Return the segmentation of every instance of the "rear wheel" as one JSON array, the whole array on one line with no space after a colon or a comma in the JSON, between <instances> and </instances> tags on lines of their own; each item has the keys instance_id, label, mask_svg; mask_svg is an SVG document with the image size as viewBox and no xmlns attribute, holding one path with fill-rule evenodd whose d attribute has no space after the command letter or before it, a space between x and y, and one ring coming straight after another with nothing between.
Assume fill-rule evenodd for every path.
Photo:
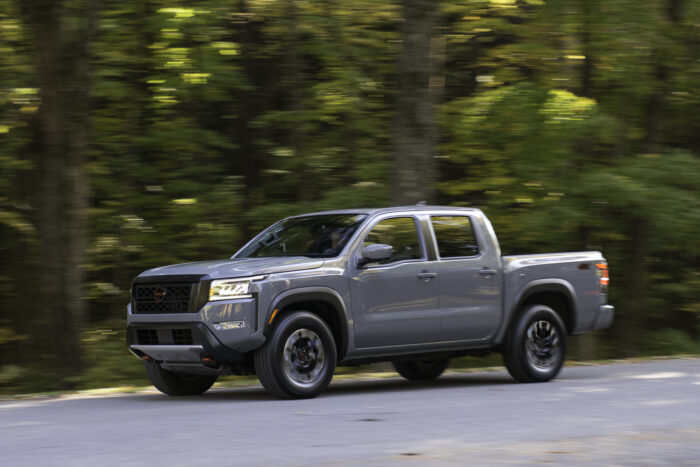
<instances>
[{"instance_id":1,"label":"rear wheel","mask_svg":"<svg viewBox=\"0 0 700 467\"><path fill-rule=\"evenodd\" d=\"M298 311L281 318L263 346L255 353L255 368L261 383L267 391L281 398L306 398L315 397L327 388L334 374L336 363L336 350L334 338L327 324L316 315L308 312Z\"/></svg>"},{"instance_id":2,"label":"rear wheel","mask_svg":"<svg viewBox=\"0 0 700 467\"><path fill-rule=\"evenodd\" d=\"M566 329L560 317L549 307L542 305L533 305L526 309L517 320L507 335L503 357L505 365L512 377L521 382L541 382L550 380L558 374L564 361L566 348Z\"/></svg>"},{"instance_id":3,"label":"rear wheel","mask_svg":"<svg viewBox=\"0 0 700 467\"><path fill-rule=\"evenodd\" d=\"M144 361L146 373L153 386L164 394L176 396L198 395L207 391L217 380L218 375L189 375L176 373L163 369L158 362L152 361Z\"/></svg>"},{"instance_id":4,"label":"rear wheel","mask_svg":"<svg viewBox=\"0 0 700 467\"><path fill-rule=\"evenodd\" d=\"M409 380L420 381L426 381L435 379L443 373L449 363L449 359L422 359L424 360L406 361L399 361L391 362L397 372L403 377Z\"/></svg>"}]
</instances>

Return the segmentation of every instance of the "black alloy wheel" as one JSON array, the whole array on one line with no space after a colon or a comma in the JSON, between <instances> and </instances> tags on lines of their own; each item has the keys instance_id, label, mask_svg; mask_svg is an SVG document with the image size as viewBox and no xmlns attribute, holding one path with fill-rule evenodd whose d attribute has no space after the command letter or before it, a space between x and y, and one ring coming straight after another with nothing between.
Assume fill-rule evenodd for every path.
<instances>
[{"instance_id":1,"label":"black alloy wheel","mask_svg":"<svg viewBox=\"0 0 700 467\"><path fill-rule=\"evenodd\" d=\"M408 361L394 361L392 364L396 371L403 377L409 380L418 381L426 381L433 380L440 376L444 371L449 363L449 359L444 358L442 359L423 359Z\"/></svg>"},{"instance_id":2,"label":"black alloy wheel","mask_svg":"<svg viewBox=\"0 0 700 467\"><path fill-rule=\"evenodd\" d=\"M505 365L512 377L521 382L539 382L548 381L555 377L561 369L565 357L567 336L565 327L559 315L550 307L543 305L532 305L522 311L507 334L504 345L503 357Z\"/></svg>"},{"instance_id":3,"label":"black alloy wheel","mask_svg":"<svg viewBox=\"0 0 700 467\"><path fill-rule=\"evenodd\" d=\"M173 396L189 396L201 394L205 392L216 382L218 375L202 375L182 374L163 369L159 363L155 361L145 361L144 363L147 376L153 385L157 389L165 394Z\"/></svg>"},{"instance_id":4,"label":"black alloy wheel","mask_svg":"<svg viewBox=\"0 0 700 467\"><path fill-rule=\"evenodd\" d=\"M256 371L263 387L269 392L281 398L308 398L317 396L327 388L334 374L336 363L336 347L333 335L327 324L317 315L304 311L296 311L278 318L275 327L265 343L256 353L254 358Z\"/></svg>"}]
</instances>

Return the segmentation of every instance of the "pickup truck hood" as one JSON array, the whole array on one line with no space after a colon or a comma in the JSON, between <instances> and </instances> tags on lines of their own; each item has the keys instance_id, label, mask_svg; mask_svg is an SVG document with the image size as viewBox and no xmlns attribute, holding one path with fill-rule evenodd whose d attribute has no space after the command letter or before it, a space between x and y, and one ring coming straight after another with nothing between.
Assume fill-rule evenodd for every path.
<instances>
[{"instance_id":1,"label":"pickup truck hood","mask_svg":"<svg viewBox=\"0 0 700 467\"><path fill-rule=\"evenodd\" d=\"M324 263L324 259L313 259L305 257L270 257L266 258L247 258L218 260L195 262L171 265L151 269L141 273L138 277L168 275L200 275L205 274L214 279L241 277L319 268Z\"/></svg>"}]
</instances>

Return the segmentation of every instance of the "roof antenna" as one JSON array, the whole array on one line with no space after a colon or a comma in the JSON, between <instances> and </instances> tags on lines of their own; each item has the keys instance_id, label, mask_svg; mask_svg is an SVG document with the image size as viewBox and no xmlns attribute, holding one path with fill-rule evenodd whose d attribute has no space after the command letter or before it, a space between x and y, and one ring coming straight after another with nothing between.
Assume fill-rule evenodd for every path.
<instances>
[{"instance_id":1,"label":"roof antenna","mask_svg":"<svg viewBox=\"0 0 700 467\"><path fill-rule=\"evenodd\" d=\"M424 200L422 201L418 201L420 202L416 203L416 206L424 206L426 205L426 201Z\"/></svg>"}]
</instances>

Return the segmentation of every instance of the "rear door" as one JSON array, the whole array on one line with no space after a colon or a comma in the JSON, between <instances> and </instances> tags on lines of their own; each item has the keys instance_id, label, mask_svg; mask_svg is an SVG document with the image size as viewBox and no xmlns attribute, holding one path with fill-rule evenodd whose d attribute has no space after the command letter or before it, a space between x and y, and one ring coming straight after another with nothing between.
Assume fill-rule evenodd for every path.
<instances>
[{"instance_id":1,"label":"rear door","mask_svg":"<svg viewBox=\"0 0 700 467\"><path fill-rule=\"evenodd\" d=\"M474 224L478 219L469 215L440 215L429 216L437 247L438 258L439 290L441 314L441 326L440 333L442 341L479 340L489 338L496 330L501 320L501 271L498 250L486 239L479 236Z\"/></svg>"},{"instance_id":2,"label":"rear door","mask_svg":"<svg viewBox=\"0 0 700 467\"><path fill-rule=\"evenodd\" d=\"M358 246L354 256L358 259L361 248L373 243L381 243L393 246L393 257L381 262L371 263L361 268L356 268L355 275L350 279L354 318L355 340L357 348L396 346L435 342L439 340L440 322L440 313L435 262L428 262L425 244L417 218L408 214L379 219Z\"/></svg>"}]
</instances>

